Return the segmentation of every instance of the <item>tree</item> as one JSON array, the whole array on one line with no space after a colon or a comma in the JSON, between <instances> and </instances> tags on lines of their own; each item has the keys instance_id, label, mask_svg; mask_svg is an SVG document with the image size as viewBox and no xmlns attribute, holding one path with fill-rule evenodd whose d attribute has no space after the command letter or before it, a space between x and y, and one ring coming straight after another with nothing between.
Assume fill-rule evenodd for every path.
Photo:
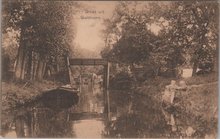
<instances>
[{"instance_id":1,"label":"tree","mask_svg":"<svg viewBox=\"0 0 220 139\"><path fill-rule=\"evenodd\" d=\"M77 4L76 2L61 2L44 1L38 0L36 1L28 1L24 2L16 1L10 1L4 2L4 9L5 13L3 26L5 30L9 27L11 27L19 31L19 37L16 39L19 43L17 58L16 57L15 77L18 79L29 79L33 80L37 79L41 80L44 74L46 67L49 67L49 65L57 65L57 71L60 69L58 65L62 65L63 57L67 56L74 37L74 28L72 20L72 17Z\"/></svg>"},{"instance_id":2,"label":"tree","mask_svg":"<svg viewBox=\"0 0 220 139\"><path fill-rule=\"evenodd\" d=\"M193 76L198 68L208 69L212 71L215 64L216 66L218 35L218 5L216 1L208 2L194 2L177 2L161 3L159 4L154 2L145 4L141 10L137 2L121 2L116 9L114 16L105 23L107 29L105 30L106 46L102 52L102 56L113 60L114 61L125 63L130 65L137 64L147 65L156 69L157 74L161 71L168 71L170 70L173 76L177 76L176 72L181 65L185 65L190 62L188 57L190 56L193 69ZM154 28L159 28L156 34L152 29Z\"/></svg>"},{"instance_id":3,"label":"tree","mask_svg":"<svg viewBox=\"0 0 220 139\"><path fill-rule=\"evenodd\" d=\"M176 52L175 53L179 55L183 55L187 53L191 55L191 60L193 64L193 75L195 75L198 66L207 63L214 63L214 53L216 52L218 36L217 29L218 31L218 5L217 1L207 2L199 2L195 1L193 2L174 2L171 4L168 12L164 13L164 17L169 23L169 29L164 30L164 37L168 40L167 44L174 47Z\"/></svg>"},{"instance_id":4,"label":"tree","mask_svg":"<svg viewBox=\"0 0 220 139\"><path fill-rule=\"evenodd\" d=\"M150 16L149 17L146 13L145 15L143 10L137 11L138 2L121 2L118 6L115 11L114 16L111 20L107 20L106 23L107 26L105 32L107 33L105 34L106 40L106 46L104 50L102 52L102 57L107 58L112 61L117 61L115 62L126 64L132 67L134 67L135 64L139 64L148 60L150 53L155 45L153 44L157 39L156 35L151 32L148 28L147 23L148 25L151 21Z\"/></svg>"},{"instance_id":5,"label":"tree","mask_svg":"<svg viewBox=\"0 0 220 139\"><path fill-rule=\"evenodd\" d=\"M106 46L101 53L103 58L107 58L118 63L121 63L129 65L134 68L136 64L137 65L147 67L146 72L150 74L159 75L160 70L168 67L169 55L171 55L175 52L166 44L164 37L161 32L162 28L163 28L161 18L163 16L163 12L167 9L167 4L164 2L159 3L151 2L120 2L116 8L114 16L110 19L105 22L106 28L105 32L106 42ZM147 72L151 70L154 72Z\"/></svg>"}]
</instances>

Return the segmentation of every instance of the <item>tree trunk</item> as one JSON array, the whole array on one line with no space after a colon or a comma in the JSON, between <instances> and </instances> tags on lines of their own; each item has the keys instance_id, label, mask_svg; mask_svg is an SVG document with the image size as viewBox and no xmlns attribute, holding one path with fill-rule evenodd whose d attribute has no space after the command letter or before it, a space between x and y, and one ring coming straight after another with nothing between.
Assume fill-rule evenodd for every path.
<instances>
[{"instance_id":1,"label":"tree trunk","mask_svg":"<svg viewBox=\"0 0 220 139\"><path fill-rule=\"evenodd\" d=\"M34 80L34 67L35 61L34 56L34 52L32 50L31 59L32 59L31 63L31 67L30 71L31 69L30 76L30 80Z\"/></svg>"},{"instance_id":2,"label":"tree trunk","mask_svg":"<svg viewBox=\"0 0 220 139\"><path fill-rule=\"evenodd\" d=\"M213 63L214 61L213 66L213 70L214 72L218 72L219 62L219 47L217 47L215 52L214 53L214 58ZM217 41L217 46L219 46L219 41ZM218 38L219 38L219 37L218 36Z\"/></svg>"},{"instance_id":3,"label":"tree trunk","mask_svg":"<svg viewBox=\"0 0 220 139\"><path fill-rule=\"evenodd\" d=\"M193 76L195 76L197 71L198 65L198 59L195 59L193 65L192 77Z\"/></svg>"},{"instance_id":4,"label":"tree trunk","mask_svg":"<svg viewBox=\"0 0 220 139\"><path fill-rule=\"evenodd\" d=\"M56 64L56 72L58 73L60 70L59 64Z\"/></svg>"},{"instance_id":5,"label":"tree trunk","mask_svg":"<svg viewBox=\"0 0 220 139\"><path fill-rule=\"evenodd\" d=\"M43 61L39 60L38 63L37 71L36 72L36 76L37 80L42 80L42 78L43 72L42 74L43 70L43 63L44 65Z\"/></svg>"},{"instance_id":6,"label":"tree trunk","mask_svg":"<svg viewBox=\"0 0 220 139\"><path fill-rule=\"evenodd\" d=\"M219 64L218 66L219 62L218 59L218 54L216 54L217 56L214 57L213 71L216 72L218 72L218 70ZM218 52L218 51L217 50L217 52Z\"/></svg>"},{"instance_id":7,"label":"tree trunk","mask_svg":"<svg viewBox=\"0 0 220 139\"><path fill-rule=\"evenodd\" d=\"M155 75L156 73L156 76L160 76L161 71L161 67L157 67L156 71Z\"/></svg>"},{"instance_id":8,"label":"tree trunk","mask_svg":"<svg viewBox=\"0 0 220 139\"><path fill-rule=\"evenodd\" d=\"M47 63L45 62L43 63L42 74L42 78L44 78L45 74L46 67Z\"/></svg>"},{"instance_id":9,"label":"tree trunk","mask_svg":"<svg viewBox=\"0 0 220 139\"><path fill-rule=\"evenodd\" d=\"M26 77L27 73L27 69L28 67L27 66L29 57L28 59L28 56L30 56L26 53L24 53L23 61L22 65L22 69L21 72L22 70L21 74L21 78L20 79L22 80L27 79L27 75ZM24 52L25 52L25 51L24 50Z\"/></svg>"},{"instance_id":10,"label":"tree trunk","mask_svg":"<svg viewBox=\"0 0 220 139\"><path fill-rule=\"evenodd\" d=\"M24 54L22 61L21 72L20 79L23 80L24 80L25 68L25 56Z\"/></svg>"},{"instance_id":11,"label":"tree trunk","mask_svg":"<svg viewBox=\"0 0 220 139\"><path fill-rule=\"evenodd\" d=\"M130 114L134 111L132 111L132 106L133 104L131 100L128 105L128 114Z\"/></svg>"},{"instance_id":12,"label":"tree trunk","mask_svg":"<svg viewBox=\"0 0 220 139\"><path fill-rule=\"evenodd\" d=\"M32 50L30 50L27 55L28 55L27 62L27 79L30 80L32 79L32 62L33 64L32 60L33 62L32 52L33 54Z\"/></svg>"},{"instance_id":13,"label":"tree trunk","mask_svg":"<svg viewBox=\"0 0 220 139\"><path fill-rule=\"evenodd\" d=\"M24 117L23 116L19 116L15 121L15 129L17 137L20 138L25 137L24 126Z\"/></svg>"},{"instance_id":14,"label":"tree trunk","mask_svg":"<svg viewBox=\"0 0 220 139\"><path fill-rule=\"evenodd\" d=\"M15 79L21 79L22 69L24 57L24 47L21 45L18 49L18 53L16 61L15 72Z\"/></svg>"},{"instance_id":15,"label":"tree trunk","mask_svg":"<svg viewBox=\"0 0 220 139\"><path fill-rule=\"evenodd\" d=\"M34 56L34 60L33 64L34 62L33 67L33 77L32 77L34 81L36 79L37 71L38 64L39 60L39 56L36 52L35 54Z\"/></svg>"}]
</instances>

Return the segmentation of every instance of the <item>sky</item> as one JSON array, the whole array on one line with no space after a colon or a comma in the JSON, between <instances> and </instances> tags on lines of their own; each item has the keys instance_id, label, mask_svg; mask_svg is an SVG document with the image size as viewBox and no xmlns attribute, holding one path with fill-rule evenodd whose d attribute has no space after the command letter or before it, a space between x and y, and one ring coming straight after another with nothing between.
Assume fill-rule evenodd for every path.
<instances>
[{"instance_id":1,"label":"sky","mask_svg":"<svg viewBox=\"0 0 220 139\"><path fill-rule=\"evenodd\" d=\"M101 32L104 28L103 21L105 18L109 18L112 16L116 3L117 2L105 1L91 1L89 2L87 1L80 2L90 8L87 8L92 10L82 10L77 12L77 16L75 18L77 19L74 19L76 23L76 37L74 43L82 48L87 49L91 51L100 51L100 49L104 47L104 40L101 36Z\"/></svg>"},{"instance_id":2,"label":"sky","mask_svg":"<svg viewBox=\"0 0 220 139\"><path fill-rule=\"evenodd\" d=\"M76 15L74 21L76 24L76 35L74 43L76 47L80 47L84 49L88 49L90 51L94 51L98 54L105 45L104 42L104 38L102 38L102 36L101 32L104 28L103 20L106 18L111 18L113 15L114 10L118 2L116 1L81 1L80 3L89 8L87 8L83 10L79 10ZM150 25L150 30L156 34L158 33L160 29L158 25L154 24ZM148 3L143 2L139 5L142 7L144 6Z\"/></svg>"}]
</instances>

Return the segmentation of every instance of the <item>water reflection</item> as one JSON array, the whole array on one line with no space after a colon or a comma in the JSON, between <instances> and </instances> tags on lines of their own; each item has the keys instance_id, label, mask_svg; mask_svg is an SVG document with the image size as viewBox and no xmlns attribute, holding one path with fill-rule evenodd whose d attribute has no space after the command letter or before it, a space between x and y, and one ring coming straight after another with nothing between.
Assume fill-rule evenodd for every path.
<instances>
[{"instance_id":1,"label":"water reflection","mask_svg":"<svg viewBox=\"0 0 220 139\"><path fill-rule=\"evenodd\" d=\"M5 129L3 137L64 137L101 137L104 129L104 122L105 117L104 110L103 91L101 87L95 86L93 90L89 91L91 88L87 86L83 86L83 92L80 93L78 103L70 108L65 107L62 109L56 106L51 106L45 105L47 100L42 98L40 98L37 102L34 102L34 105L23 107L11 112L15 112L14 119L8 129ZM56 91L56 99L60 98ZM62 104L59 100L58 102L53 104ZM46 98L51 98L48 94ZM62 97L63 100L63 94Z\"/></svg>"},{"instance_id":2,"label":"water reflection","mask_svg":"<svg viewBox=\"0 0 220 139\"><path fill-rule=\"evenodd\" d=\"M19 137L24 137L25 135L24 127L25 125L25 120L24 116L18 116L17 118L16 116L15 123L15 130L18 138Z\"/></svg>"},{"instance_id":3,"label":"water reflection","mask_svg":"<svg viewBox=\"0 0 220 139\"><path fill-rule=\"evenodd\" d=\"M102 88L98 85L94 85L92 88L92 86L88 84L89 85L84 85L80 86L82 87L81 91L79 95L79 103L75 106L72 108L74 109L73 111L78 113L85 112L90 112L103 113L104 111L104 97Z\"/></svg>"},{"instance_id":4,"label":"water reflection","mask_svg":"<svg viewBox=\"0 0 220 139\"><path fill-rule=\"evenodd\" d=\"M112 121L106 126L108 133L109 134L105 137L133 138L146 138L169 137L169 127L167 127L166 122L162 114L161 113L160 105L154 101L151 97L137 94L134 92L115 91L110 93Z\"/></svg>"},{"instance_id":5,"label":"water reflection","mask_svg":"<svg viewBox=\"0 0 220 139\"><path fill-rule=\"evenodd\" d=\"M104 128L105 126L102 120L98 119L89 119L91 120L86 120L74 121L74 124L71 125L73 125L73 129L75 133L75 137L78 138L99 138L103 137Z\"/></svg>"},{"instance_id":6,"label":"water reflection","mask_svg":"<svg viewBox=\"0 0 220 139\"><path fill-rule=\"evenodd\" d=\"M57 113L49 109L43 108L35 108L30 111L22 115L16 117L10 132L9 132L4 136L7 137L81 137L101 137L102 133L104 129L103 117L102 116L98 116L96 115L92 117L85 116L85 114L78 115L70 114L69 114L67 110L62 111Z\"/></svg>"},{"instance_id":7,"label":"water reflection","mask_svg":"<svg viewBox=\"0 0 220 139\"><path fill-rule=\"evenodd\" d=\"M125 91L114 91L110 92L110 97L111 121L108 121L104 112L104 102L102 88L97 86L93 88L92 92L89 86L84 86L80 95L78 104L70 108L60 109L52 109L38 104L31 107L25 107L17 109L14 120L11 125L5 132L4 137L55 137L98 138L110 137L113 138L130 137L134 138L139 137L170 137L169 127L167 127L166 122L161 112L160 105L154 102L152 98L145 96L138 95L132 92Z\"/></svg>"}]
</instances>

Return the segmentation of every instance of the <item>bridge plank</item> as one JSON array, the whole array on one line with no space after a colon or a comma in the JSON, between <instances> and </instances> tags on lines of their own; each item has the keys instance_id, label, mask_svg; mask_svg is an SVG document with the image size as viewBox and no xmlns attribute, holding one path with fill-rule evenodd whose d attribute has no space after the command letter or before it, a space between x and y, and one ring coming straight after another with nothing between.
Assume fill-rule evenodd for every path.
<instances>
[{"instance_id":1,"label":"bridge plank","mask_svg":"<svg viewBox=\"0 0 220 139\"><path fill-rule=\"evenodd\" d=\"M107 65L108 62L106 60L102 59L69 59L69 64L72 65Z\"/></svg>"},{"instance_id":2,"label":"bridge plank","mask_svg":"<svg viewBox=\"0 0 220 139\"><path fill-rule=\"evenodd\" d=\"M101 119L105 118L105 114L103 113L94 113L89 112L85 113L70 113L69 115L69 119L70 121L79 120L94 119Z\"/></svg>"}]
</instances>

